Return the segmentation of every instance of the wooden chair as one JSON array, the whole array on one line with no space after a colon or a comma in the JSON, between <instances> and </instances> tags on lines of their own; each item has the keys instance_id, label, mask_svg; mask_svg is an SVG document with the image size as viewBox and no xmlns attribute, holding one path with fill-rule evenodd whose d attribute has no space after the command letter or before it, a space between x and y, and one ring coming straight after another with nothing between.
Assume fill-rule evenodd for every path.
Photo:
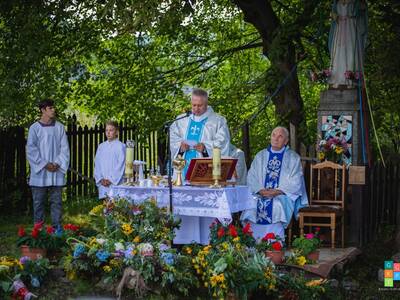
<instances>
[{"instance_id":1,"label":"wooden chair","mask_svg":"<svg viewBox=\"0 0 400 300\"><path fill-rule=\"evenodd\" d=\"M346 170L345 165L340 165L329 161L324 162L311 165L310 170L310 187L309 200L310 206L300 209L299 214L299 220L300 234L304 235L304 226L327 227L331 228L331 248L335 249L335 243L336 227L341 224L341 246L344 247L345 199L346 175ZM328 219L329 223L324 223L319 220L322 219ZM337 219L341 219L341 223L337 223ZM317 221L313 222L315 218L319 219Z\"/></svg>"}]
</instances>

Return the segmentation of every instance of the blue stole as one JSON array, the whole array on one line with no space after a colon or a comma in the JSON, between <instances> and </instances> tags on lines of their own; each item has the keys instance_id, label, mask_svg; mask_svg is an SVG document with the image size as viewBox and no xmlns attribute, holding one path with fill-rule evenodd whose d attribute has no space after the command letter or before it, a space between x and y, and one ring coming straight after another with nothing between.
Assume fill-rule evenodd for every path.
<instances>
[{"instance_id":1,"label":"blue stole","mask_svg":"<svg viewBox=\"0 0 400 300\"><path fill-rule=\"evenodd\" d=\"M271 145L268 149L269 156L264 184L264 188L269 189L274 189L279 186L279 182L283 156L285 152L286 148L285 146L280 152L272 152ZM273 199L269 198L261 197L257 203L257 224L261 224L264 225L272 223L272 213Z\"/></svg>"},{"instance_id":2,"label":"blue stole","mask_svg":"<svg viewBox=\"0 0 400 300\"><path fill-rule=\"evenodd\" d=\"M186 140L195 141L193 142L199 143L201 139L203 131L204 126L207 121L208 118L206 118L201 121L196 121L191 118L187 128L186 136ZM196 158L197 156L197 150L192 148L189 149L189 150L185 152L184 157L186 161L186 163L183 172L183 178L187 177L186 176L186 173L190 163L191 159Z\"/></svg>"}]
</instances>

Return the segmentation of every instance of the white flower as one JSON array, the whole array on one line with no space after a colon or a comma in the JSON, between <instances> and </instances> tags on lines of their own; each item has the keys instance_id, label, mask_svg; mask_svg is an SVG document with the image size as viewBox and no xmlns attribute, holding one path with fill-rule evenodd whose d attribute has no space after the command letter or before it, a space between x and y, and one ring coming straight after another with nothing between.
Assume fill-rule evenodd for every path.
<instances>
[{"instance_id":1,"label":"white flower","mask_svg":"<svg viewBox=\"0 0 400 300\"><path fill-rule=\"evenodd\" d=\"M124 245L120 242L118 242L114 244L115 247L115 251L121 251L125 250L125 249Z\"/></svg>"},{"instance_id":2,"label":"white flower","mask_svg":"<svg viewBox=\"0 0 400 300\"><path fill-rule=\"evenodd\" d=\"M145 226L144 229L146 232L153 232L154 228L151 226Z\"/></svg>"},{"instance_id":3,"label":"white flower","mask_svg":"<svg viewBox=\"0 0 400 300\"><path fill-rule=\"evenodd\" d=\"M98 244L103 245L106 241L106 239L98 238L96 240Z\"/></svg>"}]
</instances>

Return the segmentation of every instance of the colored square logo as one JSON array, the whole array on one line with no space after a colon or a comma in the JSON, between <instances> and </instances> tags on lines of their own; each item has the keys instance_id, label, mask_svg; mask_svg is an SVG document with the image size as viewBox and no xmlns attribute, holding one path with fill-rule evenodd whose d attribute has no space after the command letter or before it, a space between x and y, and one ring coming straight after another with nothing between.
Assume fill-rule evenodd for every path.
<instances>
[{"instance_id":1,"label":"colored square logo","mask_svg":"<svg viewBox=\"0 0 400 300\"><path fill-rule=\"evenodd\" d=\"M393 278L393 270L384 270L384 278Z\"/></svg>"},{"instance_id":2,"label":"colored square logo","mask_svg":"<svg viewBox=\"0 0 400 300\"><path fill-rule=\"evenodd\" d=\"M400 272L400 263L394 263L393 266L393 270L396 272Z\"/></svg>"},{"instance_id":3,"label":"colored square logo","mask_svg":"<svg viewBox=\"0 0 400 300\"><path fill-rule=\"evenodd\" d=\"M384 269L393 269L393 261L385 261L384 264Z\"/></svg>"},{"instance_id":4,"label":"colored square logo","mask_svg":"<svg viewBox=\"0 0 400 300\"><path fill-rule=\"evenodd\" d=\"M393 280L396 281L400 281L400 272L394 272L393 275Z\"/></svg>"},{"instance_id":5,"label":"colored square logo","mask_svg":"<svg viewBox=\"0 0 400 300\"><path fill-rule=\"evenodd\" d=\"M387 287L393 287L393 279L391 278L385 278L384 281L384 286Z\"/></svg>"}]
</instances>

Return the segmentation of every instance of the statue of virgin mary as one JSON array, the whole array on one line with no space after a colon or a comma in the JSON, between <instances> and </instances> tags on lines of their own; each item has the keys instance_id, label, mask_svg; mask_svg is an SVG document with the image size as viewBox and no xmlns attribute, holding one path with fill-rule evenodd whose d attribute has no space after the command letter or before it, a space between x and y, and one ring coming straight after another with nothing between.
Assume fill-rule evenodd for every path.
<instances>
[{"instance_id":1,"label":"statue of virgin mary","mask_svg":"<svg viewBox=\"0 0 400 300\"><path fill-rule=\"evenodd\" d=\"M328 82L334 89L340 86L354 87L354 83L353 79L361 75L363 71L364 53L367 36L367 5L365 0L335 0L332 7L332 23L329 36L329 48L331 59L331 75Z\"/></svg>"}]
</instances>

